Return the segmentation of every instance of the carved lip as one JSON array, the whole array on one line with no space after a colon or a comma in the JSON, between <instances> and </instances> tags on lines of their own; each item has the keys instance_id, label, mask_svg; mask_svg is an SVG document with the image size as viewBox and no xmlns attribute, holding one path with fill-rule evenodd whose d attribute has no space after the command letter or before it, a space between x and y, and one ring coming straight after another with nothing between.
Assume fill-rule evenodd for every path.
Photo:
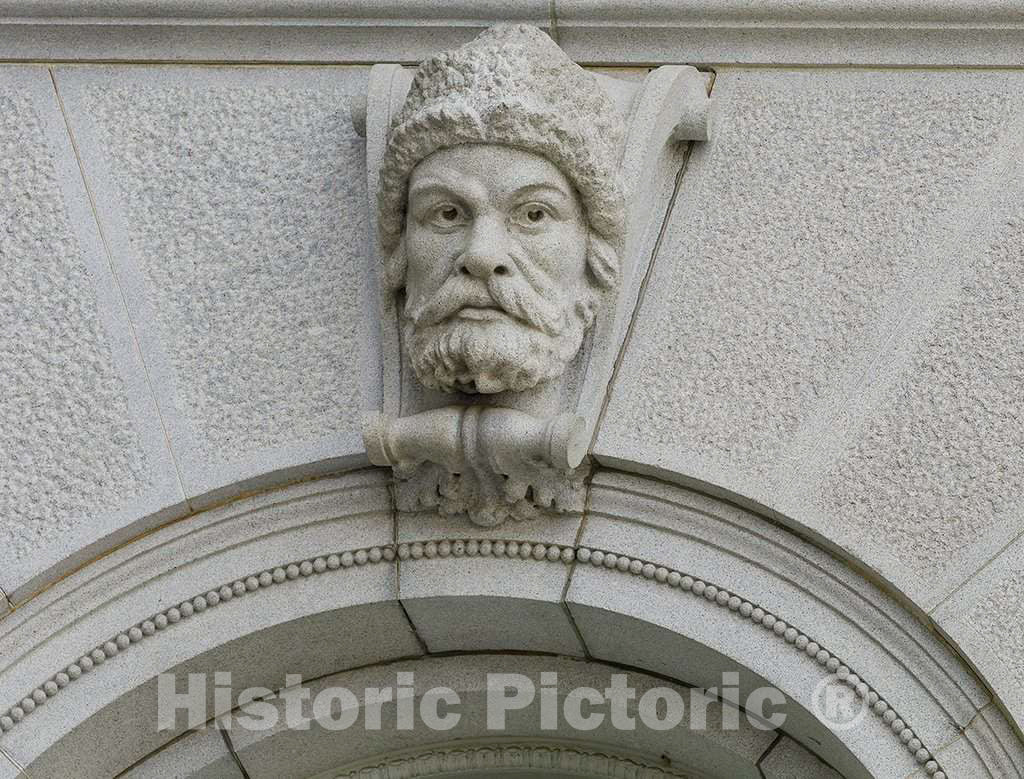
<instances>
[{"instance_id":1,"label":"carved lip","mask_svg":"<svg viewBox=\"0 0 1024 779\"><path fill-rule=\"evenodd\" d=\"M495 306L466 306L455 312L455 317L476 321L491 321L508 316L503 310Z\"/></svg>"}]
</instances>

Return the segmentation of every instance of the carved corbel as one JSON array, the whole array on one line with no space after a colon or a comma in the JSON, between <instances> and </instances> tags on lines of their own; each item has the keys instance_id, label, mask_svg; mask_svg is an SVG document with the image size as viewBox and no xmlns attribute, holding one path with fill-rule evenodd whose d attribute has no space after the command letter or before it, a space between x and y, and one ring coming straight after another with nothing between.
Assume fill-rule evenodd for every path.
<instances>
[{"instance_id":1,"label":"carved corbel","mask_svg":"<svg viewBox=\"0 0 1024 779\"><path fill-rule=\"evenodd\" d=\"M539 509L563 511L575 508L582 475L579 469L587 450L584 419L573 414L561 414L544 420L514 409L466 405L453 405L397 419L381 414L367 416L362 430L370 461L376 465L392 467L404 493L402 503L436 508L446 515L466 513L475 524L487 526L497 525L508 518L525 519L535 517Z\"/></svg>"},{"instance_id":2,"label":"carved corbel","mask_svg":"<svg viewBox=\"0 0 1024 779\"><path fill-rule=\"evenodd\" d=\"M476 525L582 509L584 463L641 281L646 272L689 142L707 139L710 111L705 75L688 66L654 68L641 82L590 73L572 62L551 39L535 28L520 25L493 27L463 47L429 59L414 71L394 64L372 67L366 97L351 105L354 126L365 134L373 269L380 305L367 322L381 353L363 433L370 461L393 469L399 511L430 510L467 515Z\"/></svg>"}]
</instances>

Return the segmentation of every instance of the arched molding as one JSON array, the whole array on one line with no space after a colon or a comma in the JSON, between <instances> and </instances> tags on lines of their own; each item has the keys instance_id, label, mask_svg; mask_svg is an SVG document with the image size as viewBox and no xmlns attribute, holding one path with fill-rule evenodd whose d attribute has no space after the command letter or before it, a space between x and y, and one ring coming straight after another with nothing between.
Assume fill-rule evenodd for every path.
<instances>
[{"instance_id":1,"label":"arched molding","mask_svg":"<svg viewBox=\"0 0 1024 779\"><path fill-rule=\"evenodd\" d=\"M567 776L602 777L628 777L638 779L685 779L685 775L676 771L602 750L553 744L488 744L472 746L461 745L446 748L440 747L403 756L391 756L386 760L375 764L332 773L334 779L388 779L396 773L415 779L440 776L453 776L474 772L510 770L556 771Z\"/></svg>"},{"instance_id":2,"label":"arched molding","mask_svg":"<svg viewBox=\"0 0 1024 779\"><path fill-rule=\"evenodd\" d=\"M853 571L799 538L731 504L647 479L604 471L593 476L587 516L519 524L479 534L432 517L434 534L407 541L402 534L423 529L426 517L400 517L396 530L383 472L363 471L251 497L159 529L78 572L0 622L5 669L0 673L0 694L20 716L5 708L3 747L24 765L68 758L77 739L106 744L94 759L132 762L175 736L145 730L155 713L153 677L161 670L240 669L235 688L257 684L277 690L285 672L302 672L305 678L459 647L433 647L430 627L467 649L558 651L540 646L516 646L517 608L551 608L565 616L581 640L579 656L628 665L689 684L705 685L728 666L743 668L743 689L770 683L788 695L794 737L821 755L845 755L836 765L848 776L878 775L884 761L907 774L959 735L990 699L954 654L896 603ZM842 677L872 703L871 723L850 734L833 735L811 714L810 693L816 682L843 668ZM499 629L483 647L467 628L482 607ZM998 749L976 749L978 768L998 776ZM137 742L111 730L134 711ZM547 583L557 584L558 597L546 599Z\"/></svg>"}]
</instances>

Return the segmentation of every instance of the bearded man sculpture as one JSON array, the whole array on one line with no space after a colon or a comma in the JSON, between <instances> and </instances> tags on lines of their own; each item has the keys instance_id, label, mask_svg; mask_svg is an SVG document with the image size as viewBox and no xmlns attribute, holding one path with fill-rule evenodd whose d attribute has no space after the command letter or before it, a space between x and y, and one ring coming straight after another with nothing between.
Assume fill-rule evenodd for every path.
<instances>
[{"instance_id":1,"label":"bearded man sculpture","mask_svg":"<svg viewBox=\"0 0 1024 779\"><path fill-rule=\"evenodd\" d=\"M446 514L465 513L477 524L495 524L506 518L534 516L538 509L565 510L580 487L579 465L586 451L582 420L557 408L537 408L536 393L563 375L578 353L601 305L616 291L625 239L626 214L619 174L624 132L623 116L594 76L572 62L546 34L529 26L500 26L488 30L466 45L423 62L391 127L379 169L378 226L386 293L393 295L407 364L423 387L451 397L452 404L395 420L378 415L363 427L371 462L393 465L399 481L398 508L436 507Z\"/></svg>"},{"instance_id":2,"label":"bearded man sculpture","mask_svg":"<svg viewBox=\"0 0 1024 779\"><path fill-rule=\"evenodd\" d=\"M624 237L625 210L617 173L623 138L623 119L594 77L572 62L552 40L534 27L493 27L462 48L436 56L420 66L402 110L395 120L380 169L379 230L386 261L385 280L395 293L404 288L403 341L417 378L429 388L470 393L519 392L559 376L580 348L584 332L591 326L602 292L615 287Z\"/></svg>"}]
</instances>

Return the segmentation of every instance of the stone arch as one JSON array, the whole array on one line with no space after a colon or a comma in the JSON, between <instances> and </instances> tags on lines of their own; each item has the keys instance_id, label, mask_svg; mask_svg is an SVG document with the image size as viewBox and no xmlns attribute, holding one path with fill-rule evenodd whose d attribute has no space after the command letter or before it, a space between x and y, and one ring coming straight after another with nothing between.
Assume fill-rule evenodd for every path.
<instances>
[{"instance_id":1,"label":"stone arch","mask_svg":"<svg viewBox=\"0 0 1024 779\"><path fill-rule=\"evenodd\" d=\"M112 776L165 749L184 730L156 732L156 675L231 669L233 691L252 686L280 689L288 672L319 680L359 668L382 669L395 662L425 662L447 655L569 658L699 687L720 686L723 671L738 671L740 695L767 684L786 694L786 744L820 757L842 776L907 776L916 770L952 776L1008 775L1005 755L1016 746L1012 731L986 689L949 647L894 598L839 560L788 530L727 501L649 478L602 468L591 480L586 514L485 529L424 514L393 517L385 472L359 470L242 498L148 533L79 569L18 609L0 623L6 667L0 677L5 732L0 745L33 775ZM850 731L831 732L814 713L813 690L834 671L870 702L870 715ZM544 734L522 734L528 743Z\"/></svg>"}]
</instances>

